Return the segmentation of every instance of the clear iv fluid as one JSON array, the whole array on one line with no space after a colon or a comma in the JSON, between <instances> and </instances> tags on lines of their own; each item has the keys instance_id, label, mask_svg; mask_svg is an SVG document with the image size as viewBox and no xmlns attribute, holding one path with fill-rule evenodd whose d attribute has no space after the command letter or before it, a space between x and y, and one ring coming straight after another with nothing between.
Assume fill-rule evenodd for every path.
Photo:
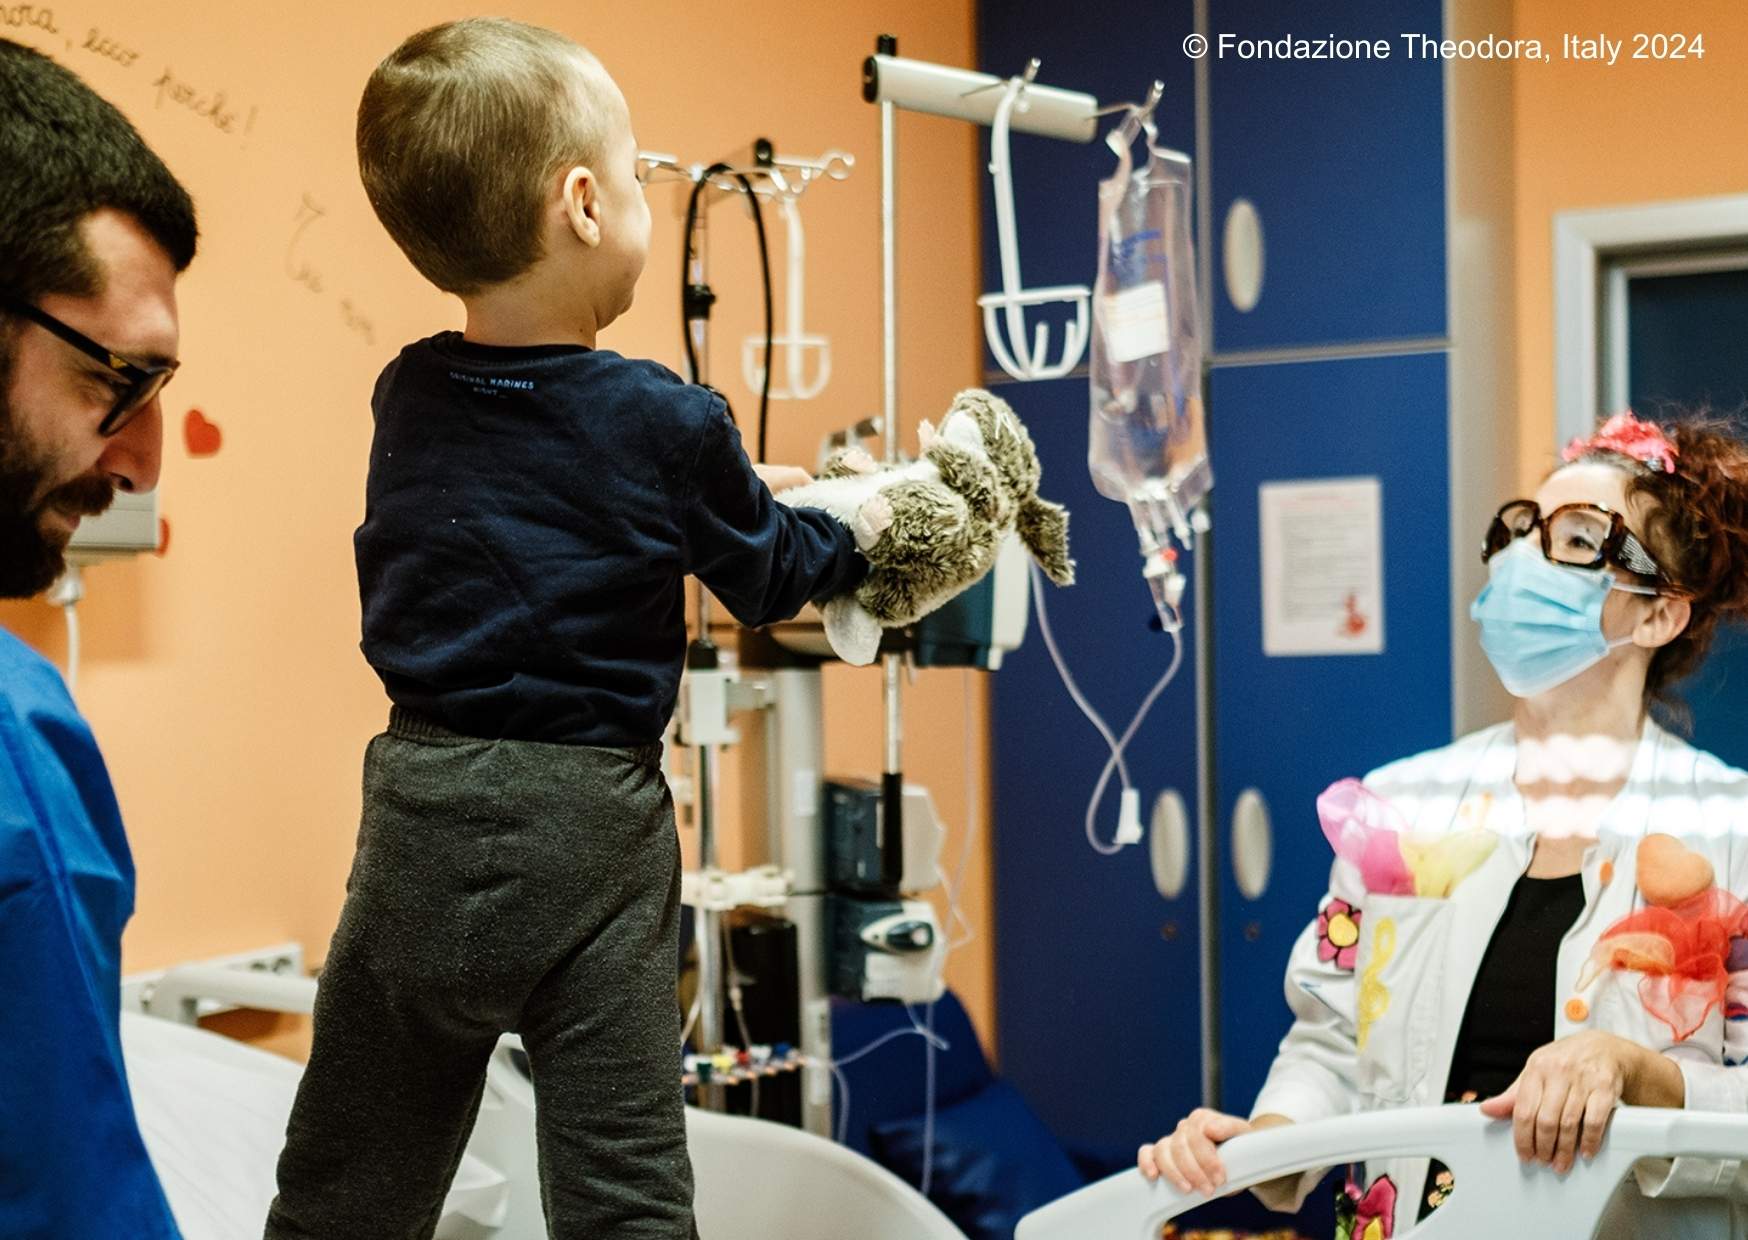
<instances>
[{"instance_id":1,"label":"clear iv fluid","mask_svg":"<svg viewBox=\"0 0 1748 1240\"><path fill-rule=\"evenodd\" d=\"M1118 172L1100 185L1100 259L1092 345L1089 468L1099 493L1142 512L1161 506L1187 515L1210 487L1201 399L1202 352L1190 220L1191 168L1187 158L1149 143L1147 165L1132 172L1127 145L1120 147Z\"/></svg>"},{"instance_id":2,"label":"clear iv fluid","mask_svg":"<svg viewBox=\"0 0 1748 1240\"><path fill-rule=\"evenodd\" d=\"M1129 507L1143 558L1143 571L1162 626L1173 632L1182 625L1178 605L1186 584L1178 565L1178 549L1192 546L1196 509L1212 486L1201 399L1202 351L1191 230L1191 163L1185 155L1159 147L1150 121L1121 126L1108 139L1119 160L1116 172L1100 185L1100 253L1090 363L1089 469L1098 492ZM1139 171L1132 168L1130 145L1143 128L1147 135L1147 162Z\"/></svg>"}]
</instances>

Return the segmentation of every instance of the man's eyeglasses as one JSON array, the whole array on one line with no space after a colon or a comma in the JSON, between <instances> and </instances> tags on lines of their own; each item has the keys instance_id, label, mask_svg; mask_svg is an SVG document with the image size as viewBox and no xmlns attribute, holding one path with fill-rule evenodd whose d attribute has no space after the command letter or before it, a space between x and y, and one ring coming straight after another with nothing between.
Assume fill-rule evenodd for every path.
<instances>
[{"instance_id":1,"label":"man's eyeglasses","mask_svg":"<svg viewBox=\"0 0 1748 1240\"><path fill-rule=\"evenodd\" d=\"M1599 505L1584 503L1565 504L1544 515L1533 500L1521 499L1503 504L1489 526L1482 553L1484 564L1519 538L1539 530L1542 555L1551 562L1573 567L1595 569L1609 562L1637 575L1656 579L1664 593L1680 593L1669 576L1629 531L1621 514Z\"/></svg>"},{"instance_id":2,"label":"man's eyeglasses","mask_svg":"<svg viewBox=\"0 0 1748 1240\"><path fill-rule=\"evenodd\" d=\"M151 403L177 370L179 361L153 364L133 361L99 344L55 317L24 301L0 294L0 309L29 320L101 364L125 384L118 391L114 404L99 424L99 436L108 437L120 432L137 413Z\"/></svg>"}]
</instances>

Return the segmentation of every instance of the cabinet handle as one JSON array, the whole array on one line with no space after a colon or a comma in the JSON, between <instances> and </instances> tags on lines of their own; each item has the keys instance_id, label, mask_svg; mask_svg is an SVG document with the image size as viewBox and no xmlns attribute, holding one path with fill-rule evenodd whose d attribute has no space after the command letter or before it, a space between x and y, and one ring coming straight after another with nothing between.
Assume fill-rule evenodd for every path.
<instances>
[{"instance_id":1,"label":"cabinet handle","mask_svg":"<svg viewBox=\"0 0 1748 1240\"><path fill-rule=\"evenodd\" d=\"M1259 301L1264 282L1265 254L1261 221L1254 204L1244 198L1236 198L1230 206L1224 222L1222 252L1226 291L1231 304L1241 312L1250 312Z\"/></svg>"},{"instance_id":2,"label":"cabinet handle","mask_svg":"<svg viewBox=\"0 0 1748 1240\"><path fill-rule=\"evenodd\" d=\"M1172 901L1182 894L1186 881L1189 862L1189 830L1187 810L1183 798L1175 789L1166 789L1159 794L1153 808L1149 835L1151 868L1154 883L1161 897Z\"/></svg>"},{"instance_id":3,"label":"cabinet handle","mask_svg":"<svg viewBox=\"0 0 1748 1240\"><path fill-rule=\"evenodd\" d=\"M1272 830L1267 802L1256 788L1247 788L1238 797L1232 813L1230 839L1233 874L1239 890L1244 897L1251 900L1259 899L1267 889L1272 865Z\"/></svg>"}]
</instances>

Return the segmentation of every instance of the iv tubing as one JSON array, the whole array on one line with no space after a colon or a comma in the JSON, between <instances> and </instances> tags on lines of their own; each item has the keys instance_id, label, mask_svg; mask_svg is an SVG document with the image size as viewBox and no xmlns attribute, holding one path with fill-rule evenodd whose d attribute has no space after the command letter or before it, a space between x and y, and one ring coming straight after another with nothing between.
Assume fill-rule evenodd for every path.
<instances>
[{"instance_id":1,"label":"iv tubing","mask_svg":"<svg viewBox=\"0 0 1748 1240\"><path fill-rule=\"evenodd\" d=\"M1174 678L1182 663L1183 647L1181 632L1168 630L1174 645L1173 656L1165 672L1143 700L1120 739L1114 737L1108 725L1079 689L1054 638L1043 599L1045 582L1039 569L1035 564L1030 566L1034 606L1046 646L1064 684L1078 708L1099 733L1111 752L1087 806L1085 828L1088 843L1102 855L1115 855L1124 846L1118 843L1104 844L1095 837L1094 826L1097 807L1113 772L1119 775L1122 787L1127 791L1134 788L1124 755L1127 747L1157 699Z\"/></svg>"}]
</instances>

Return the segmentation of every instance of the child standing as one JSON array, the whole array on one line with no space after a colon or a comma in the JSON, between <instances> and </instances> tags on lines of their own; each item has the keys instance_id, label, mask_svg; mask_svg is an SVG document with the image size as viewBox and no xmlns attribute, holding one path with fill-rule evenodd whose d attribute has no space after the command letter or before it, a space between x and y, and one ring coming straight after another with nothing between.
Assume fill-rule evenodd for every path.
<instances>
[{"instance_id":1,"label":"child standing","mask_svg":"<svg viewBox=\"0 0 1748 1240\"><path fill-rule=\"evenodd\" d=\"M378 380L365 519L356 536L365 654L392 698L389 726L366 751L359 845L317 1000L312 1055L292 1114L268 1240L430 1237L480 1103L486 1061L503 1031L521 1032L534 1076L543 1198L551 1235L569 1240L695 1235L678 1068L679 1018L675 995L680 869L671 799L659 766L660 739L675 703L686 644L682 577L696 573L744 624L764 625L857 584L865 568L848 531L824 513L780 507L749 463L720 398L656 365L595 348L596 334L630 306L651 233L625 99L598 60L565 37L515 22L481 19L443 25L412 36L373 73L358 111L362 180L381 221L423 275L465 303L467 327L408 345Z\"/></svg>"}]
</instances>

